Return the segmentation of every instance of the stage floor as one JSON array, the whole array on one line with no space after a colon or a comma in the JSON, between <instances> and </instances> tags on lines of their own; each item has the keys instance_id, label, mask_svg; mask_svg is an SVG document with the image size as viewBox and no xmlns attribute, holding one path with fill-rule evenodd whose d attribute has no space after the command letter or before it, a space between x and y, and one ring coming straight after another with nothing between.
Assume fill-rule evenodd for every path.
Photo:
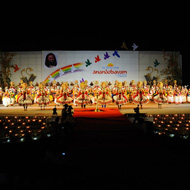
<instances>
[{"instance_id":1,"label":"stage floor","mask_svg":"<svg viewBox=\"0 0 190 190\"><path fill-rule=\"evenodd\" d=\"M13 106L6 107L1 104L0 105L0 114L1 116L12 115L16 116L25 115L32 116L30 115L43 116L52 116L53 110L56 104L52 103L50 105L46 106L45 110L41 110L41 108L36 104L29 106L27 111L24 111L23 107L16 104ZM190 113L190 104L188 103L182 104L176 105L178 104L163 104L161 109L157 107L159 106L153 102L142 106L142 109L140 109L140 113L153 114L182 114L182 113L186 114ZM122 106L120 110L121 114L125 114L134 113L134 109L137 105L132 103L128 103L128 104ZM61 112L63 108L62 104L61 106L56 106L57 110L58 116L61 116ZM91 105L87 105L85 109L96 109L96 105L89 106ZM111 104L106 107L108 108L113 108L118 109L116 104ZM80 106L74 106L71 104L73 106L74 110L78 109L82 109L81 108ZM100 104L98 109L103 109Z\"/></svg>"}]
</instances>

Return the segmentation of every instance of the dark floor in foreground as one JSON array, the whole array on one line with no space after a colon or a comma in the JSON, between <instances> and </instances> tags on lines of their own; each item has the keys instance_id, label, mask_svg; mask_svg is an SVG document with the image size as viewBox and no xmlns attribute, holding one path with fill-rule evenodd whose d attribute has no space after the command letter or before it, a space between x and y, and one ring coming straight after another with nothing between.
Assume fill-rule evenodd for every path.
<instances>
[{"instance_id":1,"label":"dark floor in foreground","mask_svg":"<svg viewBox=\"0 0 190 190\"><path fill-rule=\"evenodd\" d=\"M150 133L146 134L131 126L130 122L124 117L119 118L104 118L100 119L94 118L77 118L77 124L74 129L74 131L67 136L58 136L45 141L13 146L1 146L1 167L0 171L1 183L5 183L7 187L12 185L16 189L43 189L47 188L58 189L98 189L100 190L115 189L190 189L189 179L190 181L190 143L184 140L166 137L156 136Z\"/></svg>"}]
</instances>

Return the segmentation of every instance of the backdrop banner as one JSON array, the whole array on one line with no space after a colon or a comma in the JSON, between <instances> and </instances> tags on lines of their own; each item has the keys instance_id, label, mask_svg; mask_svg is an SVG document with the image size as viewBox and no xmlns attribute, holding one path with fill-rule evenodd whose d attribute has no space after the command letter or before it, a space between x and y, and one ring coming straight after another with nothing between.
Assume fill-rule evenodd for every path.
<instances>
[{"instance_id":1,"label":"backdrop banner","mask_svg":"<svg viewBox=\"0 0 190 190\"><path fill-rule=\"evenodd\" d=\"M86 80L90 83L98 80L99 82L106 81L113 83L116 80L123 82L124 81L131 82L133 79L135 82L142 81L146 81L152 83L153 80L160 81L164 81L166 80L171 83L176 79L179 85L182 81L182 57L180 52L144 51L132 51L124 50L120 51L118 50L108 51L47 51L15 52L10 70L11 73L10 80L18 84L22 80L27 83L34 82L34 84L42 82L51 83L54 79L58 82L70 82Z\"/></svg>"},{"instance_id":2,"label":"backdrop banner","mask_svg":"<svg viewBox=\"0 0 190 190\"><path fill-rule=\"evenodd\" d=\"M43 79L46 83L51 82L54 80L59 81L71 81L85 79L83 80L93 81L97 80L102 81L113 81L117 80L122 81L127 80L125 81L130 81L134 79L138 79L139 73L138 52L134 51L126 52L128 51L113 51L60 51L56 52L58 58L59 57L58 68L51 67L53 68L43 68L42 73ZM42 54L46 56L48 52ZM43 61L46 60L44 56Z\"/></svg>"}]
</instances>

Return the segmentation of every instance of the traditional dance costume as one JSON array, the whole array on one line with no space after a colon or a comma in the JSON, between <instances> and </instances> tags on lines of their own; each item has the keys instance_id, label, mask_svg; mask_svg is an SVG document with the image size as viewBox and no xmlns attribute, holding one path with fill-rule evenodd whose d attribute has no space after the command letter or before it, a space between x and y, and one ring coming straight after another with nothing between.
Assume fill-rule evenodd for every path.
<instances>
[{"instance_id":1,"label":"traditional dance costume","mask_svg":"<svg viewBox=\"0 0 190 190\"><path fill-rule=\"evenodd\" d=\"M118 104L118 108L121 108L121 105L126 104L128 102L128 98L127 97L124 93L124 90L122 90L122 83L120 82L118 82L117 91L114 97L114 99L117 106Z\"/></svg>"},{"instance_id":2,"label":"traditional dance costume","mask_svg":"<svg viewBox=\"0 0 190 190\"><path fill-rule=\"evenodd\" d=\"M174 97L172 87L173 86L169 86L169 89L167 97L168 101L168 103L174 103Z\"/></svg>"},{"instance_id":3,"label":"traditional dance costume","mask_svg":"<svg viewBox=\"0 0 190 190\"><path fill-rule=\"evenodd\" d=\"M58 104L68 104L73 102L73 100L70 96L71 91L68 87L66 83L65 83L63 84L62 85L62 89L60 95L57 96L55 100L55 103Z\"/></svg>"},{"instance_id":4,"label":"traditional dance costume","mask_svg":"<svg viewBox=\"0 0 190 190\"><path fill-rule=\"evenodd\" d=\"M190 88L187 92L187 102L190 103Z\"/></svg>"},{"instance_id":5,"label":"traditional dance costume","mask_svg":"<svg viewBox=\"0 0 190 190\"><path fill-rule=\"evenodd\" d=\"M88 92L84 90L80 90L77 97L75 101L75 103L81 105L82 106L90 103L90 97L88 96Z\"/></svg>"},{"instance_id":6,"label":"traditional dance costume","mask_svg":"<svg viewBox=\"0 0 190 190\"><path fill-rule=\"evenodd\" d=\"M159 93L159 95L158 93L155 97L154 95L153 101L156 103L160 104L164 104L168 102L168 101L162 90L160 90Z\"/></svg>"},{"instance_id":7,"label":"traditional dance costume","mask_svg":"<svg viewBox=\"0 0 190 190\"><path fill-rule=\"evenodd\" d=\"M73 103L76 107L77 105L75 102L79 92L79 88L78 85L74 85L73 89L72 90L72 95Z\"/></svg>"},{"instance_id":8,"label":"traditional dance costume","mask_svg":"<svg viewBox=\"0 0 190 190\"><path fill-rule=\"evenodd\" d=\"M50 104L50 100L48 94L43 90L39 90L39 94L38 92L36 99L36 103L39 105L45 105L43 106Z\"/></svg>"},{"instance_id":9,"label":"traditional dance costume","mask_svg":"<svg viewBox=\"0 0 190 190\"><path fill-rule=\"evenodd\" d=\"M187 89L183 87L182 86L181 95L182 99L182 103L186 103L187 101Z\"/></svg>"},{"instance_id":10,"label":"traditional dance costume","mask_svg":"<svg viewBox=\"0 0 190 190\"><path fill-rule=\"evenodd\" d=\"M8 91L10 100L10 104L12 107L15 103L15 96L17 91L14 85L14 82L11 82L11 86L10 86Z\"/></svg>"},{"instance_id":11,"label":"traditional dance costume","mask_svg":"<svg viewBox=\"0 0 190 190\"><path fill-rule=\"evenodd\" d=\"M2 101L3 105L6 107L8 107L10 104L10 96L8 92L8 90L3 94Z\"/></svg>"},{"instance_id":12,"label":"traditional dance costume","mask_svg":"<svg viewBox=\"0 0 190 190\"><path fill-rule=\"evenodd\" d=\"M28 84L24 83L22 85L21 91L18 95L16 100L19 105L24 107L25 112L26 111L28 106L28 105L32 105L34 102L32 96L28 93L27 89L27 85Z\"/></svg>"},{"instance_id":13,"label":"traditional dance costume","mask_svg":"<svg viewBox=\"0 0 190 190\"><path fill-rule=\"evenodd\" d=\"M57 99L56 98L56 95L58 88L56 84L56 81L53 81L53 84L50 89L51 91L51 95L53 96L53 100Z\"/></svg>"},{"instance_id":14,"label":"traditional dance costume","mask_svg":"<svg viewBox=\"0 0 190 190\"><path fill-rule=\"evenodd\" d=\"M80 85L80 89L77 97L75 101L75 104L77 104L81 105L82 108L85 108L86 104L89 104L91 99L90 98L88 95L88 93L86 89L85 84L83 81Z\"/></svg>"},{"instance_id":15,"label":"traditional dance costume","mask_svg":"<svg viewBox=\"0 0 190 190\"><path fill-rule=\"evenodd\" d=\"M136 95L134 95L132 99L133 99L133 103L143 105L143 104L147 104L149 101L148 97L146 96L145 95L144 90L143 89L139 89L139 91L138 89Z\"/></svg>"},{"instance_id":16,"label":"traditional dance costume","mask_svg":"<svg viewBox=\"0 0 190 190\"><path fill-rule=\"evenodd\" d=\"M182 102L182 97L180 92L178 88L177 87L174 91L174 103L177 104L181 104Z\"/></svg>"},{"instance_id":17,"label":"traditional dance costume","mask_svg":"<svg viewBox=\"0 0 190 190\"><path fill-rule=\"evenodd\" d=\"M101 107L106 107L106 105L112 103L112 100L111 95L108 90L104 89L103 89L99 92L98 99L98 103L99 103L103 106Z\"/></svg>"}]
</instances>

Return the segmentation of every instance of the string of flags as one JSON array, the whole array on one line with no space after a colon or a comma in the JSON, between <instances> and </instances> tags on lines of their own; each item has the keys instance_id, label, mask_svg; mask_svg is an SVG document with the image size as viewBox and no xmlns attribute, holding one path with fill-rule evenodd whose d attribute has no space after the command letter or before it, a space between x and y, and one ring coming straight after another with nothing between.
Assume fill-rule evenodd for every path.
<instances>
[{"instance_id":1,"label":"string of flags","mask_svg":"<svg viewBox=\"0 0 190 190\"><path fill-rule=\"evenodd\" d=\"M100 62L102 60L98 54L95 58L95 63ZM117 50L116 49L112 55L116 57L120 58L120 56ZM126 41L124 41L121 47L123 49L129 50L128 49L128 48L125 42ZM110 57L110 56L107 51L104 55L104 60L111 58ZM88 58L85 62L86 63L86 67L90 66L92 63ZM133 42L132 46L134 52L139 46L134 43Z\"/></svg>"},{"instance_id":2,"label":"string of flags","mask_svg":"<svg viewBox=\"0 0 190 190\"><path fill-rule=\"evenodd\" d=\"M123 49L128 50L128 48L125 41L123 41L123 43L121 47ZM139 46L134 43L133 42L132 47L133 51L135 51Z\"/></svg>"},{"instance_id":3,"label":"string of flags","mask_svg":"<svg viewBox=\"0 0 190 190\"><path fill-rule=\"evenodd\" d=\"M111 57L107 51L104 55L104 60L106 60L110 58ZM95 63L100 62L102 60L98 54L95 58ZM120 56L117 50L116 49L112 55L116 57L120 58ZM92 63L88 58L85 62L86 63L86 67L90 66Z\"/></svg>"}]
</instances>

